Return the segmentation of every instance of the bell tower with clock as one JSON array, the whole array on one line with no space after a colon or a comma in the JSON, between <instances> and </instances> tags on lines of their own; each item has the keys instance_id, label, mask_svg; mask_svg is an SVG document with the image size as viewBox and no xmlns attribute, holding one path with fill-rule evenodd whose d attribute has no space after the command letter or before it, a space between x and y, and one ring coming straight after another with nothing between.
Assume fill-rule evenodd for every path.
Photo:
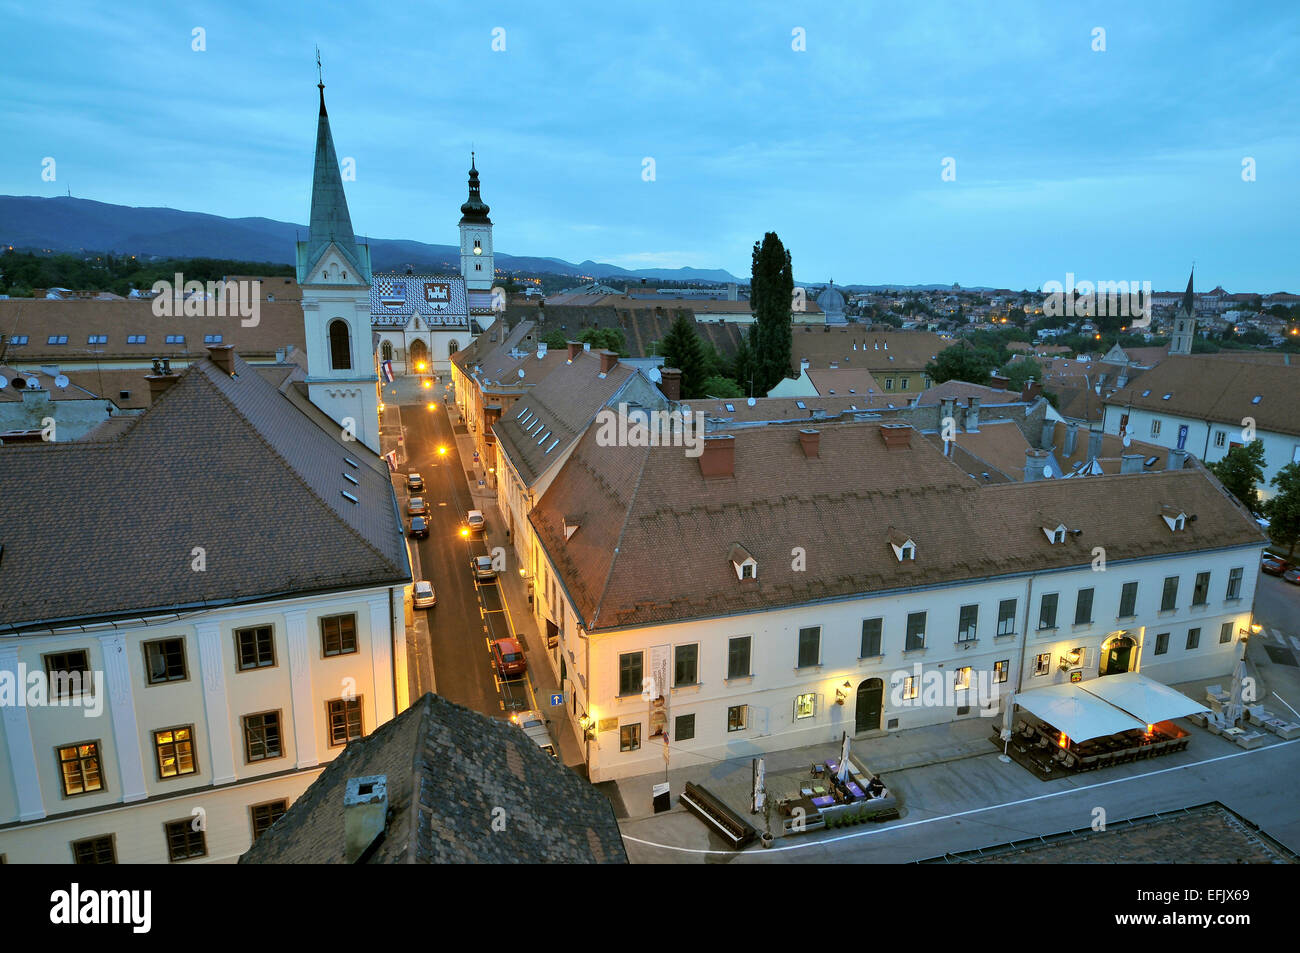
<instances>
[{"instance_id":1,"label":"bell tower with clock","mask_svg":"<svg viewBox=\"0 0 1300 953\"><path fill-rule=\"evenodd\" d=\"M492 223L488 215L490 208L481 198L479 179L473 153L471 153L471 168L469 172L469 197L461 207L462 217L459 222L460 236L461 270L466 283L467 291L489 292L494 285L494 262L492 238Z\"/></svg>"}]
</instances>

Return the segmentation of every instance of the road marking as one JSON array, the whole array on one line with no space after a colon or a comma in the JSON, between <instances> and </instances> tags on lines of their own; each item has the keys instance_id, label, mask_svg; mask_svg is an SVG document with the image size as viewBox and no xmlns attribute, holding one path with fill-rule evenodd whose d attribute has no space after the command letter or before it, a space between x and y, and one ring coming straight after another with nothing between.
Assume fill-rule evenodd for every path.
<instances>
[{"instance_id":1,"label":"road marking","mask_svg":"<svg viewBox=\"0 0 1300 953\"><path fill-rule=\"evenodd\" d=\"M790 851L823 846L841 841L882 834L903 829L1032 803L1109 786L1218 762L1280 749L1300 742L1300 738L1251 750L1220 756L1205 760L1097 783L1032 797L904 823L891 826L841 835L827 839L805 842L787 847L773 847L761 852ZM624 833L622 837L626 840L661 849L693 854L736 856L737 851L687 848L647 841Z\"/></svg>"}]
</instances>

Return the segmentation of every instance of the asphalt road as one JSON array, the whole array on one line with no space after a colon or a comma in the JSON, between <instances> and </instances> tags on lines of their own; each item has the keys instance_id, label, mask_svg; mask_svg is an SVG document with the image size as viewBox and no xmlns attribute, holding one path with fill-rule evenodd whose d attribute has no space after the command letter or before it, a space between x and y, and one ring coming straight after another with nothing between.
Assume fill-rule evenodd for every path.
<instances>
[{"instance_id":1,"label":"asphalt road","mask_svg":"<svg viewBox=\"0 0 1300 953\"><path fill-rule=\"evenodd\" d=\"M533 707L527 677L504 683L497 678L490 654L490 640L513 634L497 583L476 583L469 566L471 555L488 555L481 538L463 538L460 534L467 512L473 505L466 477L467 463L461 459L448 415L440 404L432 411L418 404L401 405L408 471L420 472L426 482L423 496L429 508L429 537L412 541L418 551L421 577L433 582L438 606L424 611L429 621L431 661L439 695L484 714L500 717L512 709ZM407 494L399 492L405 519Z\"/></svg>"}]
</instances>

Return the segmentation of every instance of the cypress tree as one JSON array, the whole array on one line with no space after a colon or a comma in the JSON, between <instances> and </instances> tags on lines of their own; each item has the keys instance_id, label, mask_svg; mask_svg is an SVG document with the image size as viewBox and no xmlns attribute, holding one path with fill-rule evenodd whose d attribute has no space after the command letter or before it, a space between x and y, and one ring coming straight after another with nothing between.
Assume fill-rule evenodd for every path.
<instances>
[{"instance_id":1,"label":"cypress tree","mask_svg":"<svg viewBox=\"0 0 1300 953\"><path fill-rule=\"evenodd\" d=\"M693 321L687 318L684 313L679 313L661 343L661 351L665 360L665 366L681 369L681 393L684 398L694 398L700 396L706 369L701 342Z\"/></svg>"},{"instance_id":2,"label":"cypress tree","mask_svg":"<svg viewBox=\"0 0 1300 953\"><path fill-rule=\"evenodd\" d=\"M793 286L791 257L775 232L767 232L761 243L755 242L752 256L751 301L756 318L751 342L755 367L754 390L756 396L763 396L782 379L789 376L792 344L791 313Z\"/></svg>"}]
</instances>

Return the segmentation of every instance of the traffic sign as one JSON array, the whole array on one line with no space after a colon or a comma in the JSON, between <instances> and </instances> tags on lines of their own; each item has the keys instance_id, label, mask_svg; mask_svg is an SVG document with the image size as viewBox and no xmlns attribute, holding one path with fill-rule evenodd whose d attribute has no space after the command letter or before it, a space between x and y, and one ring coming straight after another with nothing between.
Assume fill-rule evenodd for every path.
<instances>
[{"instance_id":1,"label":"traffic sign","mask_svg":"<svg viewBox=\"0 0 1300 953\"><path fill-rule=\"evenodd\" d=\"M552 706L562 706L564 702L563 694L559 693L552 693L550 697Z\"/></svg>"}]
</instances>

